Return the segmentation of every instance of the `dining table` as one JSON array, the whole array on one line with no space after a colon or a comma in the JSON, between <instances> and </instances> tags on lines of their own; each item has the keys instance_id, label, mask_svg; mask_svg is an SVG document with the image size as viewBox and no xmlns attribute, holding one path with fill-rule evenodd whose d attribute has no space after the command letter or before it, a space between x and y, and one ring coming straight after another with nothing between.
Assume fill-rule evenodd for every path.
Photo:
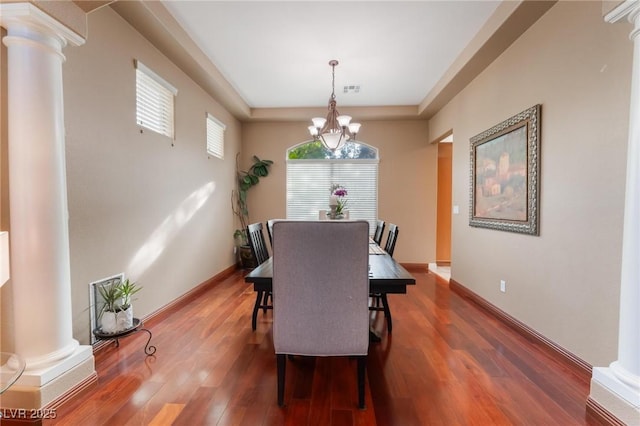
<instances>
[{"instance_id":1,"label":"dining table","mask_svg":"<svg viewBox=\"0 0 640 426\"><path fill-rule=\"evenodd\" d=\"M399 263L391 256L376 245L370 243L369 248L369 285L370 293L381 294L407 294L407 285L415 285L417 280ZM253 284L254 291L264 294L269 294L272 289L273 267L273 257L271 257L248 273L245 277L245 282ZM370 336L372 341L379 341L379 337L375 334ZM254 306L254 317L259 309L259 305Z\"/></svg>"}]
</instances>

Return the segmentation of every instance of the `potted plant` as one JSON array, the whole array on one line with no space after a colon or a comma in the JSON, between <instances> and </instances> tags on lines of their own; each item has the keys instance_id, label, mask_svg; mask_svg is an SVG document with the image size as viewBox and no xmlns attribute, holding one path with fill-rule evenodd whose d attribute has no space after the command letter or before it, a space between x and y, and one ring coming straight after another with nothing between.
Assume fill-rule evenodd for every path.
<instances>
[{"instance_id":1,"label":"potted plant","mask_svg":"<svg viewBox=\"0 0 640 426\"><path fill-rule=\"evenodd\" d=\"M125 281L120 284L121 300L120 311L117 317L117 327L122 330L130 328L133 326L133 317L132 296L142 289L135 282L131 282L129 279L125 279Z\"/></svg>"},{"instance_id":2,"label":"potted plant","mask_svg":"<svg viewBox=\"0 0 640 426\"><path fill-rule=\"evenodd\" d=\"M236 229L233 235L241 263L243 268L250 268L256 266L256 262L252 254L248 241L248 237L246 233L246 229L249 222L249 212L247 202L247 194L250 189L258 184L261 178L268 176L270 167L274 162L270 160L262 160L256 156L253 156L253 163L248 170L244 171L239 170L239 152L236 156L236 171L237 169L236 189L232 191L232 209L234 214L238 217L241 227L240 229Z\"/></svg>"},{"instance_id":3,"label":"potted plant","mask_svg":"<svg viewBox=\"0 0 640 426\"><path fill-rule=\"evenodd\" d=\"M102 299L103 304L99 314L100 328L103 333L112 334L118 333L133 327L133 310L131 302L134 294L142 289L127 278L125 281L113 283L106 285L99 285L98 290Z\"/></svg>"}]
</instances>

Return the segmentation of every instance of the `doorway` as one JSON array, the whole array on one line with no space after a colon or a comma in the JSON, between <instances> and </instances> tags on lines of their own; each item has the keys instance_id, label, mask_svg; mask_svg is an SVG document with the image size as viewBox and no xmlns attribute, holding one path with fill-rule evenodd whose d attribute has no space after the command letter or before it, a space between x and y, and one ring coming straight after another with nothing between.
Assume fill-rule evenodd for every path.
<instances>
[{"instance_id":1,"label":"doorway","mask_svg":"<svg viewBox=\"0 0 640 426\"><path fill-rule=\"evenodd\" d=\"M452 167L453 145L453 132L449 132L437 142L438 148L437 194L436 241L436 265L437 269L448 269L451 265L452 195Z\"/></svg>"}]
</instances>

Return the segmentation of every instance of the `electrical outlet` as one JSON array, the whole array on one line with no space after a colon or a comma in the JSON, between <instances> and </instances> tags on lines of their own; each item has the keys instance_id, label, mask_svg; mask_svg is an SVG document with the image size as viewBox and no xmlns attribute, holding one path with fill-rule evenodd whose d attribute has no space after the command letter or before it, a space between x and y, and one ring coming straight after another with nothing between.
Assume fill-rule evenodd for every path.
<instances>
[{"instance_id":1,"label":"electrical outlet","mask_svg":"<svg viewBox=\"0 0 640 426\"><path fill-rule=\"evenodd\" d=\"M506 281L504 280L500 280L500 291L504 293L505 291L506 293Z\"/></svg>"},{"instance_id":2,"label":"electrical outlet","mask_svg":"<svg viewBox=\"0 0 640 426\"><path fill-rule=\"evenodd\" d=\"M457 214L455 215L459 214L459 207L458 205L454 205L453 208L453 214Z\"/></svg>"}]
</instances>

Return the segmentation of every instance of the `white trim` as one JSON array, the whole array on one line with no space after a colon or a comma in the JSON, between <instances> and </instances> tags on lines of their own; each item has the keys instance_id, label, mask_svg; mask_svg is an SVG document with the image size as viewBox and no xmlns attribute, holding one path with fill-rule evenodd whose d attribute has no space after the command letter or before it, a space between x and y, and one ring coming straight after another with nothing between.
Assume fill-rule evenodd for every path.
<instances>
[{"instance_id":1,"label":"white trim","mask_svg":"<svg viewBox=\"0 0 640 426\"><path fill-rule=\"evenodd\" d=\"M640 2L637 0L626 0L615 8L605 15L604 20L609 23L614 23L618 22L634 12L634 9L640 7Z\"/></svg>"},{"instance_id":2,"label":"white trim","mask_svg":"<svg viewBox=\"0 0 640 426\"><path fill-rule=\"evenodd\" d=\"M5 28L9 29L13 26L26 26L37 29L43 29L53 31L54 35L63 39L64 43L68 43L74 46L82 46L85 42L85 38L75 32L63 24L30 3L22 2L24 3L0 3L0 25Z\"/></svg>"},{"instance_id":3,"label":"white trim","mask_svg":"<svg viewBox=\"0 0 640 426\"><path fill-rule=\"evenodd\" d=\"M605 388L612 392L632 406L637 410L640 409L640 394L637 389L632 388L632 387L620 380L611 367L594 367L593 369L592 380L596 381L602 385ZM635 380L639 380L636 377Z\"/></svg>"},{"instance_id":4,"label":"white trim","mask_svg":"<svg viewBox=\"0 0 640 426\"><path fill-rule=\"evenodd\" d=\"M134 58L134 67L142 71L148 76L171 92L177 97L178 89L176 88L163 78L161 77L148 67L138 60Z\"/></svg>"},{"instance_id":5,"label":"white trim","mask_svg":"<svg viewBox=\"0 0 640 426\"><path fill-rule=\"evenodd\" d=\"M34 387L41 388L48 383L60 377L82 363L90 359L93 365L93 350L91 346L85 345L81 345L74 339L69 346L63 349L66 351L62 359L58 353L58 359L48 360L40 360L41 365L34 369L27 368L20 378L16 382L12 390L18 387Z\"/></svg>"},{"instance_id":6,"label":"white trim","mask_svg":"<svg viewBox=\"0 0 640 426\"><path fill-rule=\"evenodd\" d=\"M226 125L221 121L209 113L207 111L206 116L206 117L217 123L218 125L222 127L223 132L226 131Z\"/></svg>"},{"instance_id":7,"label":"white trim","mask_svg":"<svg viewBox=\"0 0 640 426\"><path fill-rule=\"evenodd\" d=\"M349 163L362 164L377 164L381 161L378 159L354 159L350 158L338 159L291 159L287 158L285 162L294 162L299 163L304 162L310 164L317 163L328 164L326 163L341 164Z\"/></svg>"}]
</instances>

